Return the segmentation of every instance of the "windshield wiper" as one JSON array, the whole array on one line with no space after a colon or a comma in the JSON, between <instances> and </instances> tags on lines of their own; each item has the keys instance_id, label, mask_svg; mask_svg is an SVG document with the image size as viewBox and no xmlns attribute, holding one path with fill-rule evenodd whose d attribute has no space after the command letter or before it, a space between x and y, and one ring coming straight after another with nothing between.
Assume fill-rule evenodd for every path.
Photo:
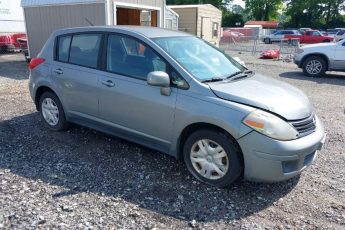
<instances>
[{"instance_id":1,"label":"windshield wiper","mask_svg":"<svg viewBox=\"0 0 345 230\"><path fill-rule=\"evenodd\" d=\"M238 71L225 78L224 80L236 80L242 78L248 77L249 75L253 75L254 73L255 72L251 70L248 70L244 71Z\"/></svg>"},{"instance_id":2,"label":"windshield wiper","mask_svg":"<svg viewBox=\"0 0 345 230\"><path fill-rule=\"evenodd\" d=\"M225 79L218 77L215 77L208 79L200 81L203 83L214 82L222 81Z\"/></svg>"}]
</instances>

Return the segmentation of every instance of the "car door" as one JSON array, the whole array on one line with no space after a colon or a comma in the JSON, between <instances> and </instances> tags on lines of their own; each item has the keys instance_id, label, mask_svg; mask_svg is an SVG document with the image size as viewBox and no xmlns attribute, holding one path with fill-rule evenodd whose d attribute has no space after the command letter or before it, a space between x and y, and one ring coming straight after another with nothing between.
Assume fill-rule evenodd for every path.
<instances>
[{"instance_id":1,"label":"car door","mask_svg":"<svg viewBox=\"0 0 345 230\"><path fill-rule=\"evenodd\" d=\"M338 42L336 49L334 53L333 63L334 62L333 68L339 70L345 70L345 42Z\"/></svg>"},{"instance_id":2,"label":"car door","mask_svg":"<svg viewBox=\"0 0 345 230\"><path fill-rule=\"evenodd\" d=\"M161 94L160 87L151 86L147 84L146 80L148 72L157 71L169 72L169 66L167 62L157 55L153 49L135 38L119 34L110 34L107 39L105 63L105 71L100 77L100 83L99 106L101 118L108 124L110 124L115 128L118 135L123 135L128 139L132 139L143 144L150 144L151 147L165 151L169 149L171 140L174 120L175 106L177 95L177 88L172 88L170 96L165 96Z\"/></svg>"},{"instance_id":3,"label":"car door","mask_svg":"<svg viewBox=\"0 0 345 230\"><path fill-rule=\"evenodd\" d=\"M278 31L280 32L276 32L275 34L273 34L271 41L281 41L284 37L283 31Z\"/></svg>"},{"instance_id":4,"label":"car door","mask_svg":"<svg viewBox=\"0 0 345 230\"><path fill-rule=\"evenodd\" d=\"M313 43L313 38L312 34L313 36L313 31L306 31L304 35L303 36L303 41L300 43L308 43L306 44L310 43Z\"/></svg>"},{"instance_id":5,"label":"car door","mask_svg":"<svg viewBox=\"0 0 345 230\"><path fill-rule=\"evenodd\" d=\"M312 35L312 43L318 43L322 42L323 38L320 32L316 31L314 31Z\"/></svg>"},{"instance_id":6,"label":"car door","mask_svg":"<svg viewBox=\"0 0 345 230\"><path fill-rule=\"evenodd\" d=\"M73 34L61 36L57 38L56 51L52 67L53 85L55 85L58 91L67 116L70 117L98 117L98 77L100 73L98 69L100 46L102 38L102 34L98 33L83 33L81 34Z\"/></svg>"}]
</instances>

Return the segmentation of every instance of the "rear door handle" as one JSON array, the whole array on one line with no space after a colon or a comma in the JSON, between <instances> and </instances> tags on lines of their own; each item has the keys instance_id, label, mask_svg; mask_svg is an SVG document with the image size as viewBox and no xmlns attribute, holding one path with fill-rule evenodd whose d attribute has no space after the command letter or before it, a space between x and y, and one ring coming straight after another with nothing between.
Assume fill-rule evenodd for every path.
<instances>
[{"instance_id":1,"label":"rear door handle","mask_svg":"<svg viewBox=\"0 0 345 230\"><path fill-rule=\"evenodd\" d=\"M115 83L113 81L109 80L105 81L102 81L102 84L108 87L114 87L115 85Z\"/></svg>"},{"instance_id":2,"label":"rear door handle","mask_svg":"<svg viewBox=\"0 0 345 230\"><path fill-rule=\"evenodd\" d=\"M55 69L54 72L59 75L63 74L63 73L62 69L58 68L59 69Z\"/></svg>"}]
</instances>

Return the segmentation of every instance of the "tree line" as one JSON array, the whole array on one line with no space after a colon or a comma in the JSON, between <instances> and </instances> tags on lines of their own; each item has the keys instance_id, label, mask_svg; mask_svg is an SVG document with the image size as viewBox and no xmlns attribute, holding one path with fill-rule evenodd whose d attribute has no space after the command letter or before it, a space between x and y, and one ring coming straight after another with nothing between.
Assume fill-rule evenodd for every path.
<instances>
[{"instance_id":1,"label":"tree line","mask_svg":"<svg viewBox=\"0 0 345 230\"><path fill-rule=\"evenodd\" d=\"M272 20L280 22L285 27L294 28L307 27L323 29L334 27L345 27L345 0L243 0L246 6L245 9L238 5L232 4L232 0L167 0L167 5L196 4L211 4L223 11L223 19L222 26L227 27L243 26L244 23L249 20L263 20L267 21Z\"/></svg>"}]
</instances>

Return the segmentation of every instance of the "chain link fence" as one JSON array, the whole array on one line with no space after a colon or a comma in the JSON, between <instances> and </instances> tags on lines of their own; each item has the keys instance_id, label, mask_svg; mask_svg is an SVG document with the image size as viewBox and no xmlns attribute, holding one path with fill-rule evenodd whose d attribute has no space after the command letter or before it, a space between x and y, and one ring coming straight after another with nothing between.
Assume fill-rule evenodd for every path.
<instances>
[{"instance_id":1,"label":"chain link fence","mask_svg":"<svg viewBox=\"0 0 345 230\"><path fill-rule=\"evenodd\" d=\"M232 38L222 39L220 44L220 48L226 51L235 51L245 53L249 53L254 56L260 55L263 52L267 50L279 50L282 59L291 59L297 51L299 47L299 40L289 40L283 39L279 42L274 43L270 44L267 44L263 42L262 38L255 36L242 36L244 37Z\"/></svg>"},{"instance_id":2,"label":"chain link fence","mask_svg":"<svg viewBox=\"0 0 345 230\"><path fill-rule=\"evenodd\" d=\"M280 59L291 59L297 51L300 46L299 39L281 39L281 41L275 42L271 44L266 44L263 40L265 36L253 35L248 36L241 34L237 32L229 33L228 32L228 36L222 36L220 44L220 48L226 51L232 51L251 54L251 55L256 56L261 55L261 53L267 50L276 50L280 51Z\"/></svg>"}]
</instances>

